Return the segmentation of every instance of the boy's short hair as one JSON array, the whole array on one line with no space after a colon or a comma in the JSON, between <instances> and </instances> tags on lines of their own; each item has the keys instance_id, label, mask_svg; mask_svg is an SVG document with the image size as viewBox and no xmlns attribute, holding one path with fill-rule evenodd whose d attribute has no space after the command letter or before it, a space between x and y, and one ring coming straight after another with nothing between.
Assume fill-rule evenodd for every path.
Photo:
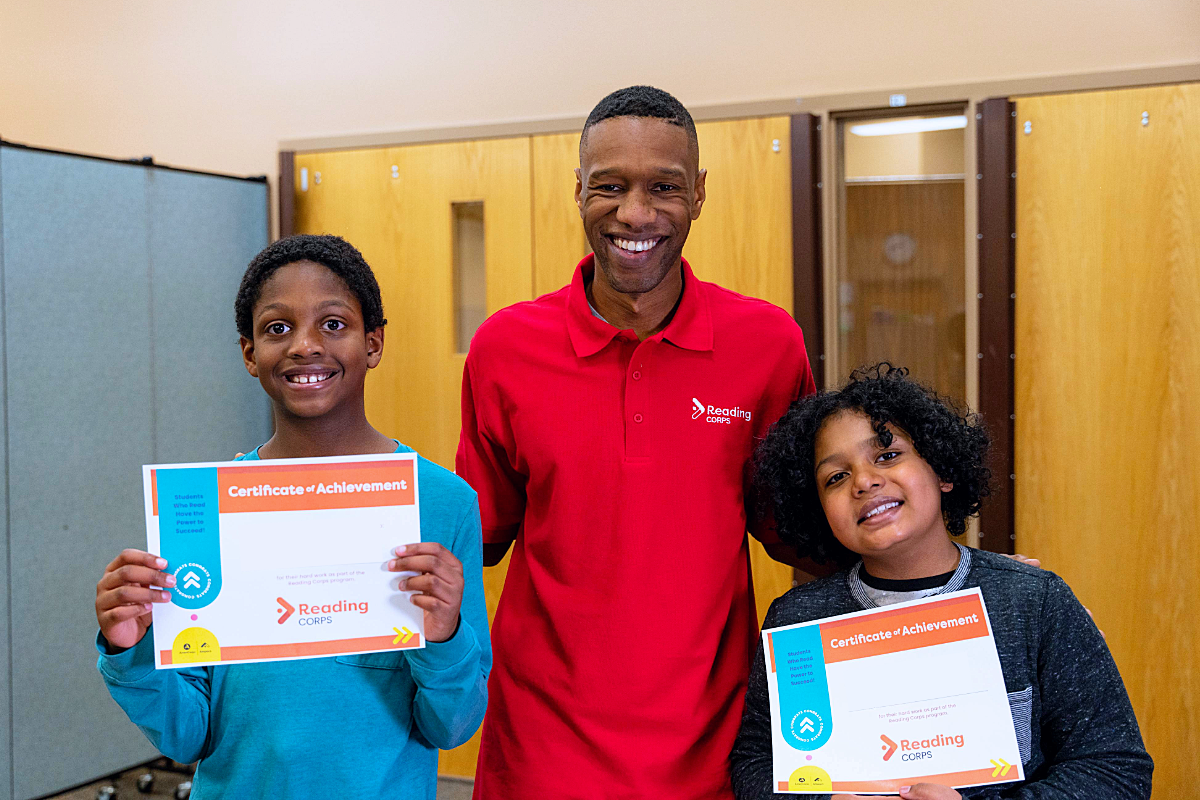
<instances>
[{"instance_id":1,"label":"boy's short hair","mask_svg":"<svg viewBox=\"0 0 1200 800\"><path fill-rule=\"evenodd\" d=\"M360 303L365 331L372 331L386 325L379 286L371 269L359 251L342 237L331 235L297 235L278 240L263 250L252 260L243 276L235 301L235 317L239 335L253 340L253 309L261 294L262 286L278 268L297 262L309 261L321 264L341 278Z\"/></svg>"},{"instance_id":2,"label":"boy's short hair","mask_svg":"<svg viewBox=\"0 0 1200 800\"><path fill-rule=\"evenodd\" d=\"M908 378L908 370L885 363L853 371L846 386L797 400L773 427L755 453L755 490L763 511L773 514L780 540L796 549L799 556L850 564L858 558L835 539L821 505L815 473L815 442L825 421L843 411L859 411L870 419L884 446L891 443L888 422L911 437L916 452L927 462L941 481L954 484L952 490L941 495L941 508L947 531L956 536L965 532L967 520L979 511L983 498L989 494L991 473L985 464L990 441L978 415L965 413L950 400Z\"/></svg>"},{"instance_id":3,"label":"boy's short hair","mask_svg":"<svg viewBox=\"0 0 1200 800\"><path fill-rule=\"evenodd\" d=\"M602 121L620 117L639 117L660 119L684 129L692 148L698 153L698 136L693 118L681 102L669 93L651 86L637 85L615 91L603 98L590 113L584 125L580 141L580 151L584 147L589 129Z\"/></svg>"}]
</instances>

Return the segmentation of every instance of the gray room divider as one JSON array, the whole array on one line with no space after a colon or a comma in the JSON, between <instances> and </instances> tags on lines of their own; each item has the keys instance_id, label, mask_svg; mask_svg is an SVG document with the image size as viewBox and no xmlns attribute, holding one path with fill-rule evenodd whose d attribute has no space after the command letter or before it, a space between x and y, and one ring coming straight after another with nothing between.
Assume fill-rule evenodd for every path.
<instances>
[{"instance_id":1,"label":"gray room divider","mask_svg":"<svg viewBox=\"0 0 1200 800\"><path fill-rule=\"evenodd\" d=\"M0 800L25 800L79 784L153 758L157 753L109 697L96 670L94 588L105 566L123 547L146 547L140 466L144 463L227 459L264 441L270 434L269 406L262 391L241 365L232 303L245 265L269 240L266 179L238 179L0 144L0 414L3 420L3 490L0 494L0 521L7 525L2 556L7 591L0 591Z\"/></svg>"}]
</instances>

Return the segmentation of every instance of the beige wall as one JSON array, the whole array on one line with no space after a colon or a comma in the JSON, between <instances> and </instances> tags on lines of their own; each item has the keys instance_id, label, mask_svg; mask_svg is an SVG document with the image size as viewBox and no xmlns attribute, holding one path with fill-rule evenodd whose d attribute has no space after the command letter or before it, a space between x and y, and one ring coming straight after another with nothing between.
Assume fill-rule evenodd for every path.
<instances>
[{"instance_id":1,"label":"beige wall","mask_svg":"<svg viewBox=\"0 0 1200 800\"><path fill-rule=\"evenodd\" d=\"M274 173L278 142L285 139L584 115L606 91L636 82L659 84L693 106L840 93L1200 62L1200 14L1194 0L1021 0L968 3L957 0L768 1L678 0L656 4L627 0L588 4L546 0L519 2L332 2L133 0L4 2L0 4L0 136L9 140L120 157L152 155L161 163L246 174Z\"/></svg>"}]
</instances>

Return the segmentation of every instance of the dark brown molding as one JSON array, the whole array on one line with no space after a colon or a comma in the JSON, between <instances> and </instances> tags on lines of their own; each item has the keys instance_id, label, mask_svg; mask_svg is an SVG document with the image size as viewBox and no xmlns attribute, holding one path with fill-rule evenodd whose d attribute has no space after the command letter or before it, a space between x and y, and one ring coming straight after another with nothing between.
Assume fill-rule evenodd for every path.
<instances>
[{"instance_id":1,"label":"dark brown molding","mask_svg":"<svg viewBox=\"0 0 1200 800\"><path fill-rule=\"evenodd\" d=\"M279 155L279 180L278 185L279 227L279 238L293 235L294 231L295 168L295 151L287 150L280 150Z\"/></svg>"},{"instance_id":2,"label":"dark brown molding","mask_svg":"<svg viewBox=\"0 0 1200 800\"><path fill-rule=\"evenodd\" d=\"M791 115L792 226L793 276L793 315L802 330L815 383L818 389L824 388L824 357L822 229L820 139L820 117L812 114Z\"/></svg>"},{"instance_id":3,"label":"dark brown molding","mask_svg":"<svg viewBox=\"0 0 1200 800\"><path fill-rule=\"evenodd\" d=\"M978 221L979 399L978 407L992 439L993 494L984 505L980 518L980 548L996 552L1013 554L1015 545L1014 504L1014 444L1015 262L1015 105L1004 97L985 100L976 106L977 148Z\"/></svg>"},{"instance_id":4,"label":"dark brown molding","mask_svg":"<svg viewBox=\"0 0 1200 800\"><path fill-rule=\"evenodd\" d=\"M807 113L791 115L790 120L793 280L793 315L804 335L805 344L815 384L818 390L824 389L824 358L822 228L820 143L821 121L819 116ZM793 585L810 580L812 576L793 568Z\"/></svg>"}]
</instances>

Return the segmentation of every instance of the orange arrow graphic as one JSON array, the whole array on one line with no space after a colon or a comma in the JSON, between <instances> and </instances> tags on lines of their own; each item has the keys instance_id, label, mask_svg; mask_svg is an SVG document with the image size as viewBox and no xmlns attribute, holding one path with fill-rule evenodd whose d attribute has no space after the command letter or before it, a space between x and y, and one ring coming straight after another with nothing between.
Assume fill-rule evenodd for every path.
<instances>
[{"instance_id":1,"label":"orange arrow graphic","mask_svg":"<svg viewBox=\"0 0 1200 800\"><path fill-rule=\"evenodd\" d=\"M277 602L283 607L280 611L281 615L277 622L282 625L294 612L296 609L281 597L277 597Z\"/></svg>"},{"instance_id":2,"label":"orange arrow graphic","mask_svg":"<svg viewBox=\"0 0 1200 800\"><path fill-rule=\"evenodd\" d=\"M885 744L883 749L886 750L882 760L887 761L894 755L898 748L898 744L885 735L881 735L880 738Z\"/></svg>"}]
</instances>

